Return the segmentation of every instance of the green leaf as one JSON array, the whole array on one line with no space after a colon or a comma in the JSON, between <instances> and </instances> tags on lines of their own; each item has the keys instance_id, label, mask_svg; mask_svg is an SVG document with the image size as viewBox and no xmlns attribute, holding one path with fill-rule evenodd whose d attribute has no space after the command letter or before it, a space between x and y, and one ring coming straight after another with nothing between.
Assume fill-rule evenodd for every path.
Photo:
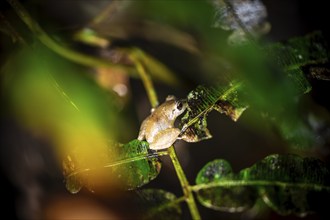
<instances>
[{"instance_id":1,"label":"green leaf","mask_svg":"<svg viewBox=\"0 0 330 220\"><path fill-rule=\"evenodd\" d=\"M72 193L76 193L84 186L94 191L99 183L92 177L100 172L105 176L102 176L103 185L119 184L121 188L131 190L142 186L148 183L155 178L156 178L160 171L161 165L157 154L149 153L148 143L144 141L134 140L124 145L111 144L108 150L108 155L96 155L101 163L92 167L86 167L85 164L84 158L80 158L74 157L74 154L67 157L63 164L63 169L66 180L66 188ZM116 155L115 159L111 156L114 154Z\"/></svg>"},{"instance_id":2,"label":"green leaf","mask_svg":"<svg viewBox=\"0 0 330 220\"><path fill-rule=\"evenodd\" d=\"M285 42L273 44L266 48L267 53L269 53L270 57L285 71L296 89L296 94L301 94L309 92L311 90L311 86L307 80L307 78L323 79L329 80L329 70L328 65L324 65L329 62L329 55L327 43L323 36L320 32L315 32L305 36L293 38Z\"/></svg>"},{"instance_id":3,"label":"green leaf","mask_svg":"<svg viewBox=\"0 0 330 220\"><path fill-rule=\"evenodd\" d=\"M235 60L234 54L237 56L234 66L238 66L239 70L242 74L243 81L246 89L246 99L253 110L263 113L278 131L278 132L289 144L293 148L307 149L318 144L317 138L318 134L306 123L307 119L302 118L302 110L299 105L297 98L311 91L312 88L308 79L316 79L315 77L327 79L327 68L329 60L329 55L326 42L320 33L316 32L305 36L291 39L285 42L272 44L264 48L264 50L258 50L250 46L241 47L233 49L233 60Z\"/></svg>"},{"instance_id":4,"label":"green leaf","mask_svg":"<svg viewBox=\"0 0 330 220\"><path fill-rule=\"evenodd\" d=\"M32 133L45 138L52 144L57 154L62 155L68 155L63 162L64 174L66 178L66 186L70 192L76 193L84 186L92 190L98 189L99 186L110 189L111 184L119 185L123 188L130 189L140 187L155 178L159 172L161 166L156 154L148 153L148 143L134 140L127 144L121 145L111 143L107 144L105 140L116 139L122 131L129 132L130 128L121 126L126 125L113 102L112 97L98 86L87 73L85 69L79 68L67 62L39 45L35 45L34 50L26 48L13 55L2 69L5 81L0 81L4 88L4 93L9 102L7 108L21 125Z\"/></svg>"},{"instance_id":5,"label":"green leaf","mask_svg":"<svg viewBox=\"0 0 330 220\"><path fill-rule=\"evenodd\" d=\"M304 158L294 155L288 155L284 156L276 155L271 155L249 168L242 170L239 174L243 181L265 181L264 185L260 189L260 193L263 197L264 202L279 213L284 215L293 214L303 215L311 212L318 208L319 201L311 198L317 198L317 195L327 194L327 202L330 198L330 173L323 162L317 159L311 158Z\"/></svg>"},{"instance_id":6,"label":"green leaf","mask_svg":"<svg viewBox=\"0 0 330 220\"><path fill-rule=\"evenodd\" d=\"M211 87L199 86L194 90L189 93L187 97L187 101L188 105L186 114L182 117L180 126L182 127L182 139L188 142L197 142L203 140L208 139L212 137L210 133L207 128L207 123L206 119L208 114L213 110L223 113L230 117L232 120L236 121L241 115L248 106L240 99L240 95L242 87L242 82L233 82L227 87Z\"/></svg>"},{"instance_id":7,"label":"green leaf","mask_svg":"<svg viewBox=\"0 0 330 220\"><path fill-rule=\"evenodd\" d=\"M198 174L196 181L197 187L201 184L206 187L197 191L198 201L203 205L209 208L222 211L233 212L237 212L245 210L253 206L256 200L257 195L257 191L253 187L239 186L234 186L222 184L221 186L216 185L219 183L223 183L227 181L231 181L235 178L234 174L230 165L227 161L218 159L220 160L215 160L206 164Z\"/></svg>"},{"instance_id":8,"label":"green leaf","mask_svg":"<svg viewBox=\"0 0 330 220\"><path fill-rule=\"evenodd\" d=\"M237 174L233 173L229 163L223 160L215 160L205 165L196 178L196 185L192 188L197 192L198 200L205 206L215 209L229 211L242 211L254 205L258 197L279 214L286 215L290 214L303 215L325 208L330 199L330 173L323 162L317 159L311 158L303 158L293 155L271 155L258 162L249 168L243 169ZM321 202L318 198L325 198Z\"/></svg>"},{"instance_id":9,"label":"green leaf","mask_svg":"<svg viewBox=\"0 0 330 220\"><path fill-rule=\"evenodd\" d=\"M181 208L178 200L175 195L169 192L159 189L143 189L145 190L138 191L139 201L145 213L142 218L146 220L149 219L157 219L161 220L170 219L179 220L181 215Z\"/></svg>"},{"instance_id":10,"label":"green leaf","mask_svg":"<svg viewBox=\"0 0 330 220\"><path fill-rule=\"evenodd\" d=\"M270 54L275 61L281 66L287 69L297 69L303 66L314 64L321 64L329 61L329 53L327 49L327 43L323 36L321 32L314 32L305 36L293 38L284 42L280 43L276 43L271 45L266 49Z\"/></svg>"},{"instance_id":11,"label":"green leaf","mask_svg":"<svg viewBox=\"0 0 330 220\"><path fill-rule=\"evenodd\" d=\"M161 165L160 161L157 154L153 154L149 153L149 144L145 141L134 140L123 146L122 147L118 157L129 162L129 164L118 164L115 168L117 173L123 173L123 178L126 184L128 189L133 189L139 187L148 183L152 180L156 178L160 171Z\"/></svg>"}]
</instances>

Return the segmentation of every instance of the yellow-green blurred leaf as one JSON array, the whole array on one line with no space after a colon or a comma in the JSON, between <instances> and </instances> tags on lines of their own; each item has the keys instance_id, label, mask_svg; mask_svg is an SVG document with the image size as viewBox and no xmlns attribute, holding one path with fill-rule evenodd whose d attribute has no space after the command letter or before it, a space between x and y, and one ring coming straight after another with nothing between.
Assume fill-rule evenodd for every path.
<instances>
[{"instance_id":1,"label":"yellow-green blurred leaf","mask_svg":"<svg viewBox=\"0 0 330 220\"><path fill-rule=\"evenodd\" d=\"M112 143L108 145L106 154L97 154L100 152L94 152L94 157L98 162L91 164L87 161L91 158L78 152L73 152L63 161L63 169L66 180L66 188L72 193L76 193L84 186L93 191L97 191L101 187L111 187L127 189L129 190L138 188L148 183L155 178L156 178L160 171L161 164L156 154L149 153L148 143L143 141L134 140L124 145ZM113 157L114 153L117 157Z\"/></svg>"},{"instance_id":2,"label":"yellow-green blurred leaf","mask_svg":"<svg viewBox=\"0 0 330 220\"><path fill-rule=\"evenodd\" d=\"M34 45L34 47L26 48L11 56L2 70L4 80L3 83L4 92L8 103L8 110L21 126L25 127L31 134L41 137L54 147L54 151L58 157L60 162L68 154L73 151L80 157L84 158L84 167L90 167L103 165L110 160L114 161L117 157L116 151L109 155L108 152L107 139L115 140L124 133L130 133L130 127L125 125L125 121L120 115L117 107L111 94L100 88L91 76L87 69L78 67L61 58L39 45ZM72 192L77 192L81 188L79 185L79 179L72 178L70 186ZM66 169L76 169L78 164L70 163ZM103 173L98 173L93 177L96 179L102 179ZM104 155L101 160L99 155ZM75 160L72 156L71 161Z\"/></svg>"}]
</instances>

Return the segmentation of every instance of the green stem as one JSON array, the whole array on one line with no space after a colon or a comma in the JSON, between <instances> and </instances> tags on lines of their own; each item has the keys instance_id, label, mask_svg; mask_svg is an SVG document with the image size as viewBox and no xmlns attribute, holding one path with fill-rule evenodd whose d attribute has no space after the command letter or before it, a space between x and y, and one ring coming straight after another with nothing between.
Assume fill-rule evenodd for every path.
<instances>
[{"instance_id":1,"label":"green stem","mask_svg":"<svg viewBox=\"0 0 330 220\"><path fill-rule=\"evenodd\" d=\"M179 161L176 154L175 150L176 149L172 146L168 148L168 152L173 164L179 180L187 203L191 214L193 219L196 220L201 219L201 217L198 210L191 188L183 170Z\"/></svg>"},{"instance_id":2,"label":"green stem","mask_svg":"<svg viewBox=\"0 0 330 220\"><path fill-rule=\"evenodd\" d=\"M157 94L154 88L153 83L149 75L150 74L147 74L146 70L140 59L139 60L140 55L138 50L133 50L130 55L131 60L134 62L136 69L143 83L145 88L150 102L152 107L153 108L157 107L159 103L158 100Z\"/></svg>"},{"instance_id":3,"label":"green stem","mask_svg":"<svg viewBox=\"0 0 330 220\"><path fill-rule=\"evenodd\" d=\"M121 64L115 64L110 62L109 60L97 58L77 52L71 49L64 47L56 42L50 37L47 34L40 26L36 21L34 21L25 8L16 0L7 0L12 7L16 13L21 19L28 27L33 34L38 38L40 42L53 51L62 56L74 62L88 66L97 67L107 67L105 68L114 67L123 68L129 70L126 72L130 73L134 72L132 68Z\"/></svg>"},{"instance_id":4,"label":"green stem","mask_svg":"<svg viewBox=\"0 0 330 220\"><path fill-rule=\"evenodd\" d=\"M220 187L225 187L246 186L268 186L275 187L273 186L284 187L293 187L305 189L312 189L318 191L325 190L330 191L330 187L319 184L311 183L302 183L296 182L298 183L293 183L277 181L257 180L223 180L220 182L208 183L204 184L200 184L192 186L191 185L191 190L197 192L200 190L205 189Z\"/></svg>"},{"instance_id":5,"label":"green stem","mask_svg":"<svg viewBox=\"0 0 330 220\"><path fill-rule=\"evenodd\" d=\"M178 159L174 148L172 145L171 147L169 147L167 151L170 157L175 169L180 182L181 186L183 190L185 201L186 201L193 219L196 220L202 219L201 218L195 202L191 189L184 172ZM140 58L141 54L140 54L139 50L133 50L130 56L134 63L146 90L150 102L153 108L155 108L158 104L158 98L151 79L147 73L142 63L139 58Z\"/></svg>"}]
</instances>

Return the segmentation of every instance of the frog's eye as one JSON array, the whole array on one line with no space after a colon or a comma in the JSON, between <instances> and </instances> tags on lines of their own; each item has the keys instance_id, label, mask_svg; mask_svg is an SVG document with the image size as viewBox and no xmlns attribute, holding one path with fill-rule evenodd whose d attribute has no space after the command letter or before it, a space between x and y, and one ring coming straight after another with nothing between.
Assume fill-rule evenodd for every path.
<instances>
[{"instance_id":1,"label":"frog's eye","mask_svg":"<svg viewBox=\"0 0 330 220\"><path fill-rule=\"evenodd\" d=\"M177 109L180 110L183 108L183 103L182 102L178 102L177 105Z\"/></svg>"}]
</instances>

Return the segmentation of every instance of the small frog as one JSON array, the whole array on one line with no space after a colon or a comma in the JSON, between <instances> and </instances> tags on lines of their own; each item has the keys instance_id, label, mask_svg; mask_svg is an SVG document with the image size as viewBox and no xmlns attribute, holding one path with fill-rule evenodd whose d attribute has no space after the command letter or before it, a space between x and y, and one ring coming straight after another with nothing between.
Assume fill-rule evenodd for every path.
<instances>
[{"instance_id":1,"label":"small frog","mask_svg":"<svg viewBox=\"0 0 330 220\"><path fill-rule=\"evenodd\" d=\"M139 133L138 140L142 140L146 139L149 144L150 149L155 150L165 149L169 147L177 140L180 133L180 129L174 127L174 123L177 117L183 113L187 107L187 102L180 100L176 100L175 97L170 95L166 99L164 103L154 109L148 117L142 122Z\"/></svg>"}]
</instances>

